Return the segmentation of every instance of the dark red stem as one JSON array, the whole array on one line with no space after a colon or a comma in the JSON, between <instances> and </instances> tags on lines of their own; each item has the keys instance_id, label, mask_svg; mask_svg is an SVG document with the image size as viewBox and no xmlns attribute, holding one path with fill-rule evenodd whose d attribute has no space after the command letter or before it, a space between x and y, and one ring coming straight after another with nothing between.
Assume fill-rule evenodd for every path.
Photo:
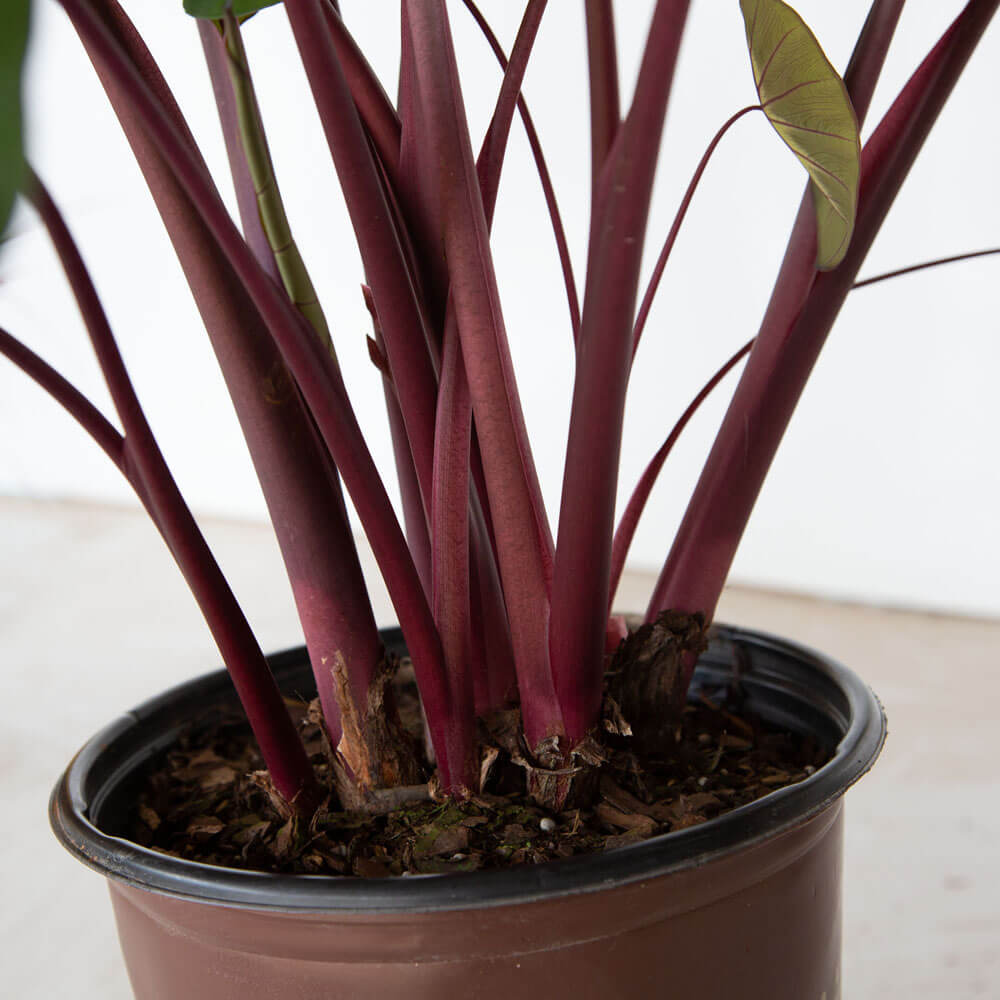
<instances>
[{"instance_id":1,"label":"dark red stem","mask_svg":"<svg viewBox=\"0 0 1000 1000\"><path fill-rule=\"evenodd\" d=\"M422 312L381 181L335 49L320 0L287 0L285 7L346 200L385 344L385 350L426 512L430 508L437 384L427 345L429 340Z\"/></svg>"},{"instance_id":2,"label":"dark red stem","mask_svg":"<svg viewBox=\"0 0 1000 1000\"><path fill-rule=\"evenodd\" d=\"M655 10L631 108L611 152L592 230L592 244L578 349L553 582L550 650L555 687L571 744L580 740L597 720L601 702L614 512L625 399L632 354L632 334L643 246L663 124L688 6L687 0L659 0Z\"/></svg>"},{"instance_id":3,"label":"dark red stem","mask_svg":"<svg viewBox=\"0 0 1000 1000\"><path fill-rule=\"evenodd\" d=\"M38 178L31 174L28 192L48 231L71 286L113 402L125 429L124 459L141 484L140 498L147 502L162 533L202 611L234 683L276 789L292 805L305 812L318 805L318 790L305 751L266 661L235 598L211 554L166 465L134 391L100 301L79 252L57 208Z\"/></svg>"},{"instance_id":4,"label":"dark red stem","mask_svg":"<svg viewBox=\"0 0 1000 1000\"><path fill-rule=\"evenodd\" d=\"M596 208L599 179L621 123L619 84L613 8L612 0L585 0L585 11L590 91L592 206Z\"/></svg>"},{"instance_id":5,"label":"dark red stem","mask_svg":"<svg viewBox=\"0 0 1000 1000\"><path fill-rule=\"evenodd\" d=\"M99 19L82 0L60 0L104 69L130 97L131 103L219 247L225 255L278 344L314 416L319 429L354 500L406 636L435 745L446 750L450 705L450 694L442 660L440 641L418 576L390 502L366 446L338 370L314 334L275 285L260 268L236 230L194 153ZM450 779L446 753L439 752L439 761L446 784Z\"/></svg>"},{"instance_id":6,"label":"dark red stem","mask_svg":"<svg viewBox=\"0 0 1000 1000\"><path fill-rule=\"evenodd\" d=\"M749 353L755 342L754 338L742 346L710 379L680 417L664 442L644 471L619 522L613 547L610 594L612 599L618 587L635 531L652 489L665 462L681 434L702 403L739 361ZM1000 254L1000 248L992 248L938 259L893 270L855 282L851 288L855 290L898 277L947 264Z\"/></svg>"},{"instance_id":7,"label":"dark red stem","mask_svg":"<svg viewBox=\"0 0 1000 1000\"><path fill-rule=\"evenodd\" d=\"M260 220L256 194L242 147L237 111L228 69L228 59L223 36L218 26L209 20L199 18L197 24L222 131L244 236L248 245L261 266L275 282L280 282L280 275L272 251Z\"/></svg>"},{"instance_id":8,"label":"dark red stem","mask_svg":"<svg viewBox=\"0 0 1000 1000\"><path fill-rule=\"evenodd\" d=\"M844 81L847 88L860 126L866 118L882 68L906 0L874 0L844 74Z\"/></svg>"},{"instance_id":9,"label":"dark red stem","mask_svg":"<svg viewBox=\"0 0 1000 1000\"><path fill-rule=\"evenodd\" d=\"M408 270L428 315L443 328L445 324L448 278L440 237L441 223L438 214L437 186L433 179L435 156L424 140L424 132L419 122L420 109L415 97L408 31L403 31L400 73L400 111L403 127L400 150L402 190L392 191L386 178L385 191L404 249ZM470 496L471 629L473 645L470 662L474 665L478 706L483 712L502 703L485 696L491 692L512 692L514 671L509 627L498 574L487 491L478 440L473 428L470 458L475 489ZM394 388L387 399L408 535L428 596L431 592L431 547L427 521L432 517L430 496L425 509L407 439L400 431L402 420ZM439 331L428 321L428 329L434 331L426 346L436 371L441 366ZM464 370L455 373L455 377L465 379Z\"/></svg>"},{"instance_id":10,"label":"dark red stem","mask_svg":"<svg viewBox=\"0 0 1000 1000\"><path fill-rule=\"evenodd\" d=\"M378 357L377 364L382 376L383 390L403 511L407 542L428 599L431 595L431 551L428 519L429 515L425 508L400 406L386 357L384 338L371 291L367 285L362 285L362 294L372 322L374 346L372 353Z\"/></svg>"},{"instance_id":11,"label":"dark red stem","mask_svg":"<svg viewBox=\"0 0 1000 1000\"><path fill-rule=\"evenodd\" d=\"M404 30L412 50L413 102L423 124L425 145L436 153L423 187L440 199L432 211L440 221L439 235L448 263L448 275L480 444L500 570L510 623L527 737L532 747L558 731L557 708L551 688L546 637L549 569L552 545L514 378L489 244L488 229L471 146L447 14L442 0L407 4L404 0Z\"/></svg>"},{"instance_id":12,"label":"dark red stem","mask_svg":"<svg viewBox=\"0 0 1000 1000\"><path fill-rule=\"evenodd\" d=\"M504 74L494 113L477 160L477 172L488 229L492 226L500 180L512 122L530 56L547 0L529 0L517 34L510 58L504 67Z\"/></svg>"},{"instance_id":13,"label":"dark red stem","mask_svg":"<svg viewBox=\"0 0 1000 1000\"><path fill-rule=\"evenodd\" d=\"M332 42L359 114L367 132L393 186L397 187L399 178L400 121L392 104L376 74L346 27L335 4L328 0L324 10Z\"/></svg>"},{"instance_id":14,"label":"dark red stem","mask_svg":"<svg viewBox=\"0 0 1000 1000\"><path fill-rule=\"evenodd\" d=\"M124 438L91 401L63 376L29 348L5 330L0 329L0 353L33 380L73 418L101 449L138 492L141 488L141 483L132 480L125 458Z\"/></svg>"},{"instance_id":15,"label":"dark red stem","mask_svg":"<svg viewBox=\"0 0 1000 1000\"><path fill-rule=\"evenodd\" d=\"M856 281L852 286L852 290L861 288L894 278L947 264L1000 254L1000 247L985 250L970 252L938 259L904 267Z\"/></svg>"},{"instance_id":16,"label":"dark red stem","mask_svg":"<svg viewBox=\"0 0 1000 1000\"><path fill-rule=\"evenodd\" d=\"M517 99L517 107L533 157L545 200L556 245L562 271L574 341L579 337L580 311L576 282L564 227L554 187L538 134L525 98L522 93ZM472 0L462 0L479 27L502 69L506 72L508 64L506 55L491 27Z\"/></svg>"},{"instance_id":17,"label":"dark red stem","mask_svg":"<svg viewBox=\"0 0 1000 1000\"><path fill-rule=\"evenodd\" d=\"M808 185L802 198L786 251L760 329L771 330L776 337L788 330L802 310L815 279L816 222L812 191ZM845 81L859 124L864 122L874 89L882 69L902 6L900 0L874 0L853 51ZM664 566L647 611L647 617L651 619L665 606L664 601L680 599L680 594L667 596L667 567ZM722 577L718 575L719 562L712 560L713 571L705 571L713 580L700 590L709 596L708 602L713 610L719 594L711 595L713 586L721 587L728 572L728 562ZM696 517L691 501L685 519L691 525ZM748 369L753 363L761 342L758 336L758 347L752 350ZM675 538L674 551L679 546Z\"/></svg>"},{"instance_id":18,"label":"dark red stem","mask_svg":"<svg viewBox=\"0 0 1000 1000\"><path fill-rule=\"evenodd\" d=\"M95 64L160 212L203 319L249 449L275 531L300 616L327 724L335 741L339 732L339 712L330 665L338 654L344 658L355 698L363 703L381 656L381 645L335 473L313 427L312 420L257 308L169 165L135 107L130 89L115 80L98 59ZM218 204L218 195L171 92L138 34L116 3L105 1L95 6L105 12L100 19L117 41L122 59L140 74L155 104L171 122L207 190ZM254 204L247 228L259 226ZM270 248L258 247L264 261L271 264ZM231 152L241 156L241 145ZM270 288L281 288L265 278Z\"/></svg>"},{"instance_id":19,"label":"dark red stem","mask_svg":"<svg viewBox=\"0 0 1000 1000\"><path fill-rule=\"evenodd\" d=\"M471 719L475 714L474 685L485 686L484 662L471 662L472 642L470 589L470 528L469 513L470 491L469 464L472 422L472 410L461 350L461 343L453 310L448 308L444 335L441 378L436 422L432 506L432 606L441 637L456 710ZM470 766L468 774L475 775L475 748L469 730L470 742L466 750Z\"/></svg>"},{"instance_id":20,"label":"dark red stem","mask_svg":"<svg viewBox=\"0 0 1000 1000\"><path fill-rule=\"evenodd\" d=\"M724 136L735 122L752 111L761 110L759 104L746 107L735 113L721 126L709 144L700 160L682 199L651 276L637 314L633 332L633 359L638 347L652 304L666 265L698 185L712 155Z\"/></svg>"},{"instance_id":21,"label":"dark red stem","mask_svg":"<svg viewBox=\"0 0 1000 1000\"><path fill-rule=\"evenodd\" d=\"M789 323L774 324L766 318L650 603L649 619L665 608L702 613L711 618L734 554L763 481L808 376L840 308L891 205L939 113L998 5L1000 0L971 0L907 83L863 149L858 212L852 244L843 262L834 270L816 275L802 309Z\"/></svg>"},{"instance_id":22,"label":"dark red stem","mask_svg":"<svg viewBox=\"0 0 1000 1000\"><path fill-rule=\"evenodd\" d=\"M639 521L653 487L664 464L680 436L700 406L738 362L748 355L755 341L750 340L728 359L703 387L684 411L644 471L618 524L613 543L609 595L609 612L621 578L627 556Z\"/></svg>"}]
</instances>

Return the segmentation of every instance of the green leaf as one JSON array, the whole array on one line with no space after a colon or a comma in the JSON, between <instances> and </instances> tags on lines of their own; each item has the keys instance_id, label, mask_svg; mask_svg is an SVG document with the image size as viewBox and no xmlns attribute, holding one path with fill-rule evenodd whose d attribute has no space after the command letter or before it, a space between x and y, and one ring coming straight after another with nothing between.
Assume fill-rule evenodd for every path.
<instances>
[{"instance_id":1,"label":"green leaf","mask_svg":"<svg viewBox=\"0 0 1000 1000\"><path fill-rule=\"evenodd\" d=\"M5 227L11 212L16 194L22 184L25 170L22 143L21 76L28 35L30 16L30 0L1 0L0 5L0 234Z\"/></svg>"},{"instance_id":2,"label":"green leaf","mask_svg":"<svg viewBox=\"0 0 1000 1000\"><path fill-rule=\"evenodd\" d=\"M220 20L228 9L238 17L250 16L260 10L280 2L280 0L184 0L184 10L189 14L198 18Z\"/></svg>"},{"instance_id":3,"label":"green leaf","mask_svg":"<svg viewBox=\"0 0 1000 1000\"><path fill-rule=\"evenodd\" d=\"M817 220L817 266L821 271L835 268L846 253L854 227L860 168L860 144L858 122L844 83L826 57L817 40L799 15L782 0L741 0L755 83L763 110L781 138L797 156L810 175Z\"/></svg>"}]
</instances>

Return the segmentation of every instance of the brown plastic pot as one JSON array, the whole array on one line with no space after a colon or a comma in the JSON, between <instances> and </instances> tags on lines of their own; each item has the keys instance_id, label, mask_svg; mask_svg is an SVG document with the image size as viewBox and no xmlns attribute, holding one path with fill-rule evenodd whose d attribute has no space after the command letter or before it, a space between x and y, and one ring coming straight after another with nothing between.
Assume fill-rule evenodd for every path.
<instances>
[{"instance_id":1,"label":"brown plastic pot","mask_svg":"<svg viewBox=\"0 0 1000 1000\"><path fill-rule=\"evenodd\" d=\"M696 672L695 694L732 685L736 664L747 707L777 724L811 734L834 750L832 761L804 781L697 827L599 855L508 871L379 880L267 875L208 866L160 855L115 836L141 768L209 705L232 705L234 695L224 671L199 678L141 706L94 737L75 758L53 792L50 811L54 832L72 853L107 876L128 971L137 1000L233 1000L237 998L469 1000L576 1000L646 997L695 1000L835 1000L840 997L842 794L874 763L885 737L884 713L871 691L852 672L809 650L757 633L722 626ZM271 657L272 666L285 690L308 691L308 667L301 649ZM399 632L387 632L389 644L400 645Z\"/></svg>"}]
</instances>

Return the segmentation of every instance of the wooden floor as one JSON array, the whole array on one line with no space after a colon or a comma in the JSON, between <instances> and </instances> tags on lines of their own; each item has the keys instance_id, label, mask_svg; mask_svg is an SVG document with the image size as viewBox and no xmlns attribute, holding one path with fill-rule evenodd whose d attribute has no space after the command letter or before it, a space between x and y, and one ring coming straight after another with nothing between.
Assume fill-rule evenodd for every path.
<instances>
[{"instance_id":1,"label":"wooden floor","mask_svg":"<svg viewBox=\"0 0 1000 1000\"><path fill-rule=\"evenodd\" d=\"M123 1000L131 996L116 942L102 880L65 855L48 830L45 807L51 786L76 748L110 718L167 686L211 668L219 662L206 630L154 531L137 511L0 499L0 799L6 807L0 833L3 996L18 1000ZM887 707L890 738L879 765L848 795L844 965L846 1000L1000 998L1000 783L997 778L998 710L1000 703L1000 623L907 613L734 588L724 596L718 619L778 633L824 651L852 667L871 683ZM283 648L301 640L274 546L261 525L207 521L204 527L266 649ZM618 606L640 609L652 580L634 574L623 584ZM382 624L393 620L384 594L373 595Z\"/></svg>"}]
</instances>

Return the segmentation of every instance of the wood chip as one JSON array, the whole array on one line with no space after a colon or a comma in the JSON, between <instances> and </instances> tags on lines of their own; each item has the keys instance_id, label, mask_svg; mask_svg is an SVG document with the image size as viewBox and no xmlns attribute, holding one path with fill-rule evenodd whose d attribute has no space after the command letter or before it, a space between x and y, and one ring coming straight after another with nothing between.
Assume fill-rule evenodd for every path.
<instances>
[{"instance_id":1,"label":"wood chip","mask_svg":"<svg viewBox=\"0 0 1000 1000\"><path fill-rule=\"evenodd\" d=\"M766 786L773 787L781 786L789 783L791 775L783 773L778 774L772 774L766 775L760 779L760 783Z\"/></svg>"},{"instance_id":2,"label":"wood chip","mask_svg":"<svg viewBox=\"0 0 1000 1000\"><path fill-rule=\"evenodd\" d=\"M621 787L608 776L602 776L600 790L602 798L613 807L625 813L639 813L653 817L652 806L643 802Z\"/></svg>"},{"instance_id":3,"label":"wood chip","mask_svg":"<svg viewBox=\"0 0 1000 1000\"><path fill-rule=\"evenodd\" d=\"M218 767L213 768L199 778L198 782L201 787L207 790L221 787L232 783L236 778L236 773L231 767L223 765Z\"/></svg>"},{"instance_id":4,"label":"wood chip","mask_svg":"<svg viewBox=\"0 0 1000 1000\"><path fill-rule=\"evenodd\" d=\"M186 833L193 837L209 837L214 836L220 833L225 829L225 825L222 821L215 817L207 816L197 816L190 821L186 828Z\"/></svg>"},{"instance_id":5,"label":"wood chip","mask_svg":"<svg viewBox=\"0 0 1000 1000\"><path fill-rule=\"evenodd\" d=\"M742 738L728 733L724 733L718 738L719 745L728 749L743 750L750 749L753 745L751 740Z\"/></svg>"},{"instance_id":6,"label":"wood chip","mask_svg":"<svg viewBox=\"0 0 1000 1000\"><path fill-rule=\"evenodd\" d=\"M295 822L294 818L289 818L277 832L272 848L275 855L278 859L285 859L291 855L292 844L294 837L294 830Z\"/></svg>"},{"instance_id":7,"label":"wood chip","mask_svg":"<svg viewBox=\"0 0 1000 1000\"><path fill-rule=\"evenodd\" d=\"M414 858L428 858L457 853L467 848L469 843L469 829L460 825L440 830L432 827L416 844L414 850Z\"/></svg>"},{"instance_id":8,"label":"wood chip","mask_svg":"<svg viewBox=\"0 0 1000 1000\"><path fill-rule=\"evenodd\" d=\"M359 857L353 864L354 873L359 876L367 878L383 878L390 877L392 873L388 865L381 861L375 859L363 857Z\"/></svg>"},{"instance_id":9,"label":"wood chip","mask_svg":"<svg viewBox=\"0 0 1000 1000\"><path fill-rule=\"evenodd\" d=\"M233 842L239 845L249 845L261 838L270 830L272 824L268 821L262 820L243 828L233 835Z\"/></svg>"},{"instance_id":10,"label":"wood chip","mask_svg":"<svg viewBox=\"0 0 1000 1000\"><path fill-rule=\"evenodd\" d=\"M687 809L702 812L707 808L720 806L721 802L715 794L708 792L699 792L682 797L682 800Z\"/></svg>"},{"instance_id":11,"label":"wood chip","mask_svg":"<svg viewBox=\"0 0 1000 1000\"><path fill-rule=\"evenodd\" d=\"M638 831L630 831L619 835L610 836L606 838L604 844L605 850L612 850L641 842L645 837Z\"/></svg>"},{"instance_id":12,"label":"wood chip","mask_svg":"<svg viewBox=\"0 0 1000 1000\"><path fill-rule=\"evenodd\" d=\"M623 812L605 803L600 803L595 810L596 815L604 822L621 830L641 832L645 836L651 835L656 829L656 822L650 817L644 814Z\"/></svg>"},{"instance_id":13,"label":"wood chip","mask_svg":"<svg viewBox=\"0 0 1000 1000\"><path fill-rule=\"evenodd\" d=\"M502 831L502 837L505 843L509 845L519 845L530 841L535 835L532 831L528 829L523 825L514 823L506 825Z\"/></svg>"},{"instance_id":14,"label":"wood chip","mask_svg":"<svg viewBox=\"0 0 1000 1000\"><path fill-rule=\"evenodd\" d=\"M143 822L153 831L157 830L161 824L161 819L155 810L145 804L140 804L138 809L139 815Z\"/></svg>"}]
</instances>

